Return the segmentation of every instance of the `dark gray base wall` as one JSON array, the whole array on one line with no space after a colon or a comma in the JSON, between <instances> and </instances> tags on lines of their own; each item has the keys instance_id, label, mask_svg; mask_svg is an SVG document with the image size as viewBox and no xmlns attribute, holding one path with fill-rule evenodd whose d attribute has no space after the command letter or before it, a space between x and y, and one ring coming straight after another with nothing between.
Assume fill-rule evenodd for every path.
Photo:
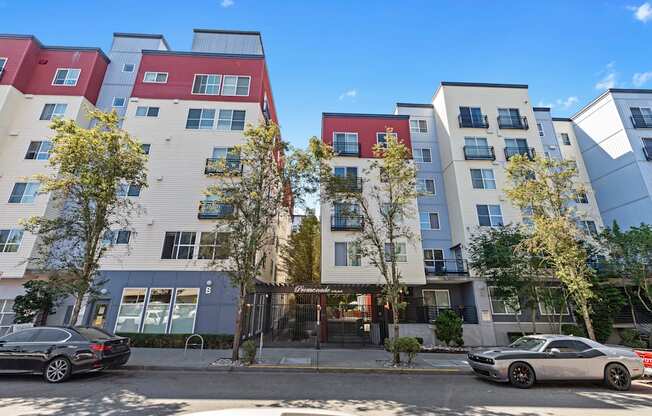
<instances>
[{"instance_id":1,"label":"dark gray base wall","mask_svg":"<svg viewBox=\"0 0 652 416\"><path fill-rule=\"evenodd\" d=\"M233 334L234 330L237 300L237 290L231 286L230 280L227 274L222 272L184 271L105 271L101 273L102 279L107 282L101 287L107 291L101 295L99 299L91 302L87 305L84 316L84 324L90 324L95 302L108 302L108 312L105 327L110 331L114 330L124 288L199 288L199 298L194 332L206 334ZM207 284L210 280L211 284Z\"/></svg>"}]
</instances>

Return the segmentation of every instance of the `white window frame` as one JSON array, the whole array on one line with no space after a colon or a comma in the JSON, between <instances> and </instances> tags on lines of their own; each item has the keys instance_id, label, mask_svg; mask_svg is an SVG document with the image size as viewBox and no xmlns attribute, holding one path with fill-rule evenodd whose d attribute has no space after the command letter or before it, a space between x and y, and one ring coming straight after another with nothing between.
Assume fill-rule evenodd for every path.
<instances>
[{"instance_id":1,"label":"white window frame","mask_svg":"<svg viewBox=\"0 0 652 416\"><path fill-rule=\"evenodd\" d=\"M560 135L561 141L563 145L570 146L571 144L570 136L568 133L562 132Z\"/></svg>"},{"instance_id":2,"label":"white window frame","mask_svg":"<svg viewBox=\"0 0 652 416\"><path fill-rule=\"evenodd\" d=\"M538 133L540 137L544 137L545 135L545 131L542 123L538 122L536 123L537 127Z\"/></svg>"},{"instance_id":3,"label":"white window frame","mask_svg":"<svg viewBox=\"0 0 652 416\"><path fill-rule=\"evenodd\" d=\"M188 130L211 130L215 128L215 122L219 115L219 110L206 108L189 108L188 111L188 116L187 114L185 129ZM200 110L200 116L199 114L198 124L197 128L188 127L188 123L191 110ZM213 118L210 127L202 127L202 121L206 121L211 118L204 117L204 112L213 111ZM231 120L232 123L232 117Z\"/></svg>"},{"instance_id":4,"label":"white window frame","mask_svg":"<svg viewBox=\"0 0 652 416\"><path fill-rule=\"evenodd\" d=\"M52 142L49 140L36 140L34 141L30 141L29 146L28 144L28 149L25 155L24 160L28 160L43 161L49 159L52 147ZM29 151L30 147L32 143L39 143L39 146L35 153L35 158L27 158ZM49 150L44 152L43 148L45 143L49 143ZM41 155L45 155L45 158L40 157Z\"/></svg>"},{"instance_id":5,"label":"white window frame","mask_svg":"<svg viewBox=\"0 0 652 416\"><path fill-rule=\"evenodd\" d=\"M120 183L116 192L117 196L120 198L139 198L143 187L141 186L130 183ZM132 186L138 187L139 189L138 195L129 195L129 192ZM121 191L124 189L124 192Z\"/></svg>"},{"instance_id":6,"label":"white window frame","mask_svg":"<svg viewBox=\"0 0 652 416\"><path fill-rule=\"evenodd\" d=\"M404 249L405 250L400 250L396 253L402 253L405 258L404 260L400 260L400 254L395 254L396 259L396 263L407 263L408 261L407 244L406 242L396 242L394 247L403 247ZM386 255L387 251L387 246L391 244L392 243L385 243L385 258L387 262L388 260Z\"/></svg>"},{"instance_id":7,"label":"white window frame","mask_svg":"<svg viewBox=\"0 0 652 416\"><path fill-rule=\"evenodd\" d=\"M137 333L141 333L144 320L144 313L147 306L147 301L149 294L149 287L123 287L119 307L116 316L116 320L115 320L113 332L117 332L118 318L119 318L121 309L123 305L123 301L126 290L130 289L137 290L144 290L145 292L144 296L143 307L140 316L140 320Z\"/></svg>"},{"instance_id":8,"label":"white window frame","mask_svg":"<svg viewBox=\"0 0 652 416\"><path fill-rule=\"evenodd\" d=\"M423 230L440 230L441 228L441 220L440 213L435 211L429 211L427 212L421 212L419 213L420 219L420 229ZM438 228L431 228L431 222L430 217L432 214L436 214L437 218ZM423 216L427 216L427 224L428 228L424 228L425 223L422 217Z\"/></svg>"},{"instance_id":9,"label":"white window frame","mask_svg":"<svg viewBox=\"0 0 652 416\"><path fill-rule=\"evenodd\" d=\"M126 97L113 97L112 104L112 108L122 108L126 107L126 103L127 103ZM123 100L122 105L116 105L116 100L121 100L119 99Z\"/></svg>"},{"instance_id":10,"label":"white window frame","mask_svg":"<svg viewBox=\"0 0 652 416\"><path fill-rule=\"evenodd\" d=\"M410 118L410 132L412 133L423 134L427 134L428 132L428 123L426 119L418 118ZM421 129L421 123L422 121L425 125L425 129ZM413 122L415 122L416 126L413 126Z\"/></svg>"},{"instance_id":11,"label":"white window frame","mask_svg":"<svg viewBox=\"0 0 652 416\"><path fill-rule=\"evenodd\" d=\"M0 299L0 336L8 335L8 330L12 328L13 323L13 319L15 319L15 313L11 307L8 308L9 302L14 302L14 299ZM10 316L13 315L12 323L8 325L3 325L1 324L6 316ZM6 330L6 332L3 331Z\"/></svg>"},{"instance_id":12,"label":"white window frame","mask_svg":"<svg viewBox=\"0 0 652 416\"><path fill-rule=\"evenodd\" d=\"M138 106L137 105L134 117L153 118L158 118L158 117L160 113L160 107L154 106ZM158 111L156 116L151 116L150 117L149 112L151 108L158 108ZM141 108L146 108L145 115L138 115L138 109Z\"/></svg>"},{"instance_id":13,"label":"white window frame","mask_svg":"<svg viewBox=\"0 0 652 416\"><path fill-rule=\"evenodd\" d=\"M424 197L429 196L436 196L437 192L437 188L435 179L433 178L417 178L416 181L416 188L417 192L421 193L423 195L419 195ZM432 193L428 192L427 187L427 181L431 181L433 185L433 191Z\"/></svg>"},{"instance_id":14,"label":"white window frame","mask_svg":"<svg viewBox=\"0 0 652 416\"><path fill-rule=\"evenodd\" d=\"M146 71L144 74L142 83L166 84L168 80L169 74L168 72L150 71ZM157 81L158 76L162 74L166 75L165 76L165 80L163 81ZM154 80L152 81L148 81L147 78L149 74L154 74Z\"/></svg>"},{"instance_id":15,"label":"white window frame","mask_svg":"<svg viewBox=\"0 0 652 416\"><path fill-rule=\"evenodd\" d=\"M6 202L12 204L34 204L39 193L40 187L40 182L29 181L27 182L15 182L10 195L10 199L13 194L13 190L17 184L24 183L26 184L24 191L21 196L20 201L16 202ZM34 192L27 194L27 190L31 188L35 188ZM32 199L29 201L25 201L26 196ZM35 187L32 185L36 185Z\"/></svg>"},{"instance_id":16,"label":"white window frame","mask_svg":"<svg viewBox=\"0 0 652 416\"><path fill-rule=\"evenodd\" d=\"M376 135L376 144L378 144L386 148L387 146L387 132L377 132ZM392 137L397 138L397 133L393 132L391 133L389 133L391 138ZM383 143L380 142L380 135L385 135L385 138Z\"/></svg>"},{"instance_id":17,"label":"white window frame","mask_svg":"<svg viewBox=\"0 0 652 416\"><path fill-rule=\"evenodd\" d=\"M191 95L202 95L213 96L220 95L222 84L222 74L211 74L199 73L194 75L193 83L191 91ZM218 81L216 86L217 88L215 93L199 92L194 92L198 76L205 76L207 77L214 76L218 77ZM209 86L208 81L206 84L206 89Z\"/></svg>"},{"instance_id":18,"label":"white window frame","mask_svg":"<svg viewBox=\"0 0 652 416\"><path fill-rule=\"evenodd\" d=\"M50 121L56 118L63 118L65 115L66 110L67 112L67 103L45 103L41 112L41 115L39 115L39 121ZM41 118L45 110L46 106L47 106L50 105L54 106L52 113L49 118L43 119ZM63 108L63 111L56 111L59 109Z\"/></svg>"},{"instance_id":19,"label":"white window frame","mask_svg":"<svg viewBox=\"0 0 652 416\"><path fill-rule=\"evenodd\" d=\"M51 85L56 86L74 87L77 85L79 78L81 74L81 68L57 68L54 75ZM63 80L63 84L55 84L57 76L60 71L66 71L66 75ZM77 71L77 75L74 79L74 83L71 84L65 83L69 81L69 77L70 71Z\"/></svg>"},{"instance_id":20,"label":"white window frame","mask_svg":"<svg viewBox=\"0 0 652 416\"><path fill-rule=\"evenodd\" d=\"M492 315L510 316L517 315L519 316L522 315L522 309L520 306L520 299L518 299L519 307L518 312L512 310L511 306L507 305L504 300L493 296L491 292L497 286L487 286L487 292L490 302L490 306ZM498 302L502 303L505 310L505 312L496 312L493 306L493 302Z\"/></svg>"},{"instance_id":21,"label":"white window frame","mask_svg":"<svg viewBox=\"0 0 652 416\"><path fill-rule=\"evenodd\" d=\"M565 312L563 311L560 313L555 313L555 311L551 311L554 313L544 313L542 309L542 305L541 301L540 300L537 304L538 310L540 315L543 316L569 316L570 314L568 302L564 305ZM560 291L561 293L562 289L561 287L549 287L545 289L555 289ZM535 287L535 291L539 294L539 289L544 289L544 288ZM543 307L548 307L544 303Z\"/></svg>"},{"instance_id":22,"label":"white window frame","mask_svg":"<svg viewBox=\"0 0 652 416\"><path fill-rule=\"evenodd\" d=\"M221 96L235 96L246 97L250 95L251 89L251 76L237 75L226 74L222 76L221 84L222 82L221 89ZM228 94L224 93L224 89L226 82L226 77L235 77L236 81L234 87L234 94ZM237 88L239 78L248 78L247 94L237 94Z\"/></svg>"},{"instance_id":23,"label":"white window frame","mask_svg":"<svg viewBox=\"0 0 652 416\"><path fill-rule=\"evenodd\" d=\"M333 253L334 267L338 268L343 267L362 267L362 257L360 252L354 253L352 247L355 247L355 242L351 241L333 241ZM336 244L345 244L346 250L346 265L336 265ZM354 265L351 260L352 256L358 258L358 264Z\"/></svg>"},{"instance_id":24,"label":"white window frame","mask_svg":"<svg viewBox=\"0 0 652 416\"><path fill-rule=\"evenodd\" d=\"M488 190L496 190L497 188L496 178L493 169L489 168L490 169L482 168L471 168L470 170L471 180L471 184L473 189ZM473 186L473 173L474 169L476 171L480 171L481 174L482 186L481 188L477 188ZM488 179L484 176L486 172L491 172L492 178ZM493 182L493 188L486 187L488 182Z\"/></svg>"},{"instance_id":25,"label":"white window frame","mask_svg":"<svg viewBox=\"0 0 652 416\"><path fill-rule=\"evenodd\" d=\"M172 318L174 313L174 309L177 305L177 295L179 290L187 290L192 289L197 291L197 302L194 304L195 308L192 329L191 333L195 332L196 321L198 308L201 296L201 289L197 287L175 287L173 294L173 301L171 307L169 318L169 323L167 333L170 334L175 334L171 332L172 326ZM182 303L182 305L191 305L186 303Z\"/></svg>"},{"instance_id":26,"label":"white window frame","mask_svg":"<svg viewBox=\"0 0 652 416\"><path fill-rule=\"evenodd\" d=\"M234 114L236 111L240 111L245 113L244 124L245 127L246 125L246 110L236 109L221 109L217 112L216 116L216 120L217 122L215 126L216 130L221 131L230 132L228 131L237 132L244 131L244 126L242 130L234 130L232 126L233 124ZM231 115L228 129L220 128L219 126L220 116L223 111L231 111Z\"/></svg>"},{"instance_id":27,"label":"white window frame","mask_svg":"<svg viewBox=\"0 0 652 416\"><path fill-rule=\"evenodd\" d=\"M438 309L451 309L453 306L451 302L450 294L450 290L448 289L422 289L422 298L425 300L424 292L432 292L435 294L433 298L436 304L437 299L436 293L439 292L446 292L447 297L448 301L448 306L442 306L435 304L436 305L425 305L425 301L423 306L434 307Z\"/></svg>"},{"instance_id":28,"label":"white window frame","mask_svg":"<svg viewBox=\"0 0 652 416\"><path fill-rule=\"evenodd\" d=\"M24 229L1 229L0 231L9 231L6 241L0 250L0 254L5 253L16 253L20 250L24 236ZM20 233L20 239L17 244L11 243L6 242L9 241L18 233ZM16 246L16 251L7 251L6 249L8 245Z\"/></svg>"},{"instance_id":29,"label":"white window frame","mask_svg":"<svg viewBox=\"0 0 652 416\"><path fill-rule=\"evenodd\" d=\"M139 333L148 334L168 334L170 324L171 320L171 315L174 304L175 288L169 287L150 287L146 298L146 302L144 306L144 310L142 319L141 326ZM151 303L151 297L154 290L171 290L170 303L168 304L167 323L165 324L165 328L163 332L144 332L145 326L145 320L147 316L147 313Z\"/></svg>"},{"instance_id":30,"label":"white window frame","mask_svg":"<svg viewBox=\"0 0 652 416\"><path fill-rule=\"evenodd\" d=\"M127 73L131 73L135 72L136 66L136 64L132 63L123 63L122 72ZM132 68L131 71L129 71L125 70L125 69L127 65L131 65Z\"/></svg>"},{"instance_id":31,"label":"white window frame","mask_svg":"<svg viewBox=\"0 0 652 416\"><path fill-rule=\"evenodd\" d=\"M437 262L442 261L444 266L445 262L444 249L438 248L423 248L422 250L424 253L424 267L431 267L436 268L436 266ZM441 252L442 258L439 260L435 259L434 253L435 251L440 252ZM425 256L425 252L427 251L432 252L432 259L426 259ZM433 266L428 266L425 262L433 262Z\"/></svg>"},{"instance_id":32,"label":"white window frame","mask_svg":"<svg viewBox=\"0 0 652 416\"><path fill-rule=\"evenodd\" d=\"M419 147L414 149L415 151L414 157L415 162L420 163L432 163L432 149L429 147ZM424 161L423 154L424 149L425 150L429 150L428 151L430 155L430 160L428 161ZM419 158L415 157L418 153Z\"/></svg>"},{"instance_id":33,"label":"white window frame","mask_svg":"<svg viewBox=\"0 0 652 416\"><path fill-rule=\"evenodd\" d=\"M491 204L487 203L485 204L476 204L476 214L478 221L478 225L481 227L499 227L504 226L504 219L502 211L502 208L500 204ZM480 216L477 209L480 206L486 206L488 211L489 221L490 219L490 225L480 225ZM497 215L492 215L489 207L491 207L492 206L498 206L500 210L500 217L502 224L503 225L497 225L499 224L494 225L492 218L497 217Z\"/></svg>"},{"instance_id":34,"label":"white window frame","mask_svg":"<svg viewBox=\"0 0 652 416\"><path fill-rule=\"evenodd\" d=\"M0 76L4 70L5 69L7 65L8 59L9 58L5 57L0 56L0 61L4 63L0 66Z\"/></svg>"}]
</instances>

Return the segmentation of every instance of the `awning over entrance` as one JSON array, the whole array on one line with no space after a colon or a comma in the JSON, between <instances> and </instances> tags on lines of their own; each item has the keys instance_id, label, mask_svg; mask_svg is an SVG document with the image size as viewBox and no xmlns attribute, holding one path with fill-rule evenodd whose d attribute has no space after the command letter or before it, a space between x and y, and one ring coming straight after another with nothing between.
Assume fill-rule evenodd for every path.
<instances>
[{"instance_id":1,"label":"awning over entrance","mask_svg":"<svg viewBox=\"0 0 652 416\"><path fill-rule=\"evenodd\" d=\"M258 281L255 286L255 293L290 293L301 294L330 295L349 294L366 293L373 294L382 292L382 285L357 284L302 284L270 283Z\"/></svg>"}]
</instances>

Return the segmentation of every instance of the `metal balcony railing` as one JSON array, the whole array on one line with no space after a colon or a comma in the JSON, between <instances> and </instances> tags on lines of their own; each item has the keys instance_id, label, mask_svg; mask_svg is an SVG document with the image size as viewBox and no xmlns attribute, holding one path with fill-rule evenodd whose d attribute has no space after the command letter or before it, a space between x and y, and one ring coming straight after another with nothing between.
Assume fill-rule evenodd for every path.
<instances>
[{"instance_id":1,"label":"metal balcony railing","mask_svg":"<svg viewBox=\"0 0 652 416\"><path fill-rule=\"evenodd\" d=\"M336 155L341 156L360 156L360 147L359 143L343 142L339 142L335 141L333 147L333 149Z\"/></svg>"},{"instance_id":2,"label":"metal balcony railing","mask_svg":"<svg viewBox=\"0 0 652 416\"><path fill-rule=\"evenodd\" d=\"M206 158L205 175L237 175L242 173L242 166L240 158Z\"/></svg>"},{"instance_id":3,"label":"metal balcony railing","mask_svg":"<svg viewBox=\"0 0 652 416\"><path fill-rule=\"evenodd\" d=\"M458 117L459 127L462 128L488 128L489 126L488 121L488 117L485 115L479 116L481 117L465 116L459 113Z\"/></svg>"},{"instance_id":4,"label":"metal balcony railing","mask_svg":"<svg viewBox=\"0 0 652 416\"><path fill-rule=\"evenodd\" d=\"M361 230L363 227L363 218L361 215L351 214L345 215L331 215L331 230L336 231L344 231Z\"/></svg>"},{"instance_id":5,"label":"metal balcony railing","mask_svg":"<svg viewBox=\"0 0 652 416\"><path fill-rule=\"evenodd\" d=\"M458 306L446 307L428 306L424 305L424 306L417 307L417 323L433 323L441 313L449 310L454 312L462 318L464 324L478 324L478 318L476 308L475 306Z\"/></svg>"},{"instance_id":6,"label":"metal balcony railing","mask_svg":"<svg viewBox=\"0 0 652 416\"><path fill-rule=\"evenodd\" d=\"M429 263L434 263L434 265L425 266L425 272L427 276L443 276L449 274L464 275L468 275L468 263L466 259L446 259L442 260L430 260Z\"/></svg>"},{"instance_id":7,"label":"metal balcony railing","mask_svg":"<svg viewBox=\"0 0 652 416\"><path fill-rule=\"evenodd\" d=\"M465 160L495 160L495 154L493 146L463 146Z\"/></svg>"},{"instance_id":8,"label":"metal balcony railing","mask_svg":"<svg viewBox=\"0 0 652 416\"><path fill-rule=\"evenodd\" d=\"M534 160L535 152L534 148L518 147L505 147L504 152L506 160L509 160L512 156L517 155L522 155L526 157L531 160Z\"/></svg>"},{"instance_id":9,"label":"metal balcony railing","mask_svg":"<svg viewBox=\"0 0 652 416\"><path fill-rule=\"evenodd\" d=\"M234 206L230 204L226 204L215 201L201 201L199 206L198 217L200 219L223 219L232 217L234 214Z\"/></svg>"},{"instance_id":10,"label":"metal balcony railing","mask_svg":"<svg viewBox=\"0 0 652 416\"><path fill-rule=\"evenodd\" d=\"M635 128L652 128L652 115L637 115L635 116L631 116L631 120L634 127Z\"/></svg>"},{"instance_id":11,"label":"metal balcony railing","mask_svg":"<svg viewBox=\"0 0 652 416\"><path fill-rule=\"evenodd\" d=\"M343 177L336 177L334 183L335 190L338 192L347 193L361 193L363 188L363 183L362 178L353 176L345 176Z\"/></svg>"},{"instance_id":12,"label":"metal balcony railing","mask_svg":"<svg viewBox=\"0 0 652 416\"><path fill-rule=\"evenodd\" d=\"M497 116L498 123L499 129L521 129L525 130L529 129L529 125L525 116Z\"/></svg>"}]
</instances>

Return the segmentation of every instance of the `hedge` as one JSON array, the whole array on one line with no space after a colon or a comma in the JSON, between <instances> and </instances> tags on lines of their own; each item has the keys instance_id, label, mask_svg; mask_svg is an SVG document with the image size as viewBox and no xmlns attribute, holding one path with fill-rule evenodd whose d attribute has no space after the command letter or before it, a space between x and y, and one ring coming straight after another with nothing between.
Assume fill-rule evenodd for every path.
<instances>
[{"instance_id":1,"label":"hedge","mask_svg":"<svg viewBox=\"0 0 652 416\"><path fill-rule=\"evenodd\" d=\"M155 334L133 333L118 333L117 335L130 338L130 347L160 348L184 348L186 340L191 334ZM233 342L233 335L221 334L200 334L204 339L204 349L231 349ZM199 339L195 336L190 343L198 343Z\"/></svg>"}]
</instances>

